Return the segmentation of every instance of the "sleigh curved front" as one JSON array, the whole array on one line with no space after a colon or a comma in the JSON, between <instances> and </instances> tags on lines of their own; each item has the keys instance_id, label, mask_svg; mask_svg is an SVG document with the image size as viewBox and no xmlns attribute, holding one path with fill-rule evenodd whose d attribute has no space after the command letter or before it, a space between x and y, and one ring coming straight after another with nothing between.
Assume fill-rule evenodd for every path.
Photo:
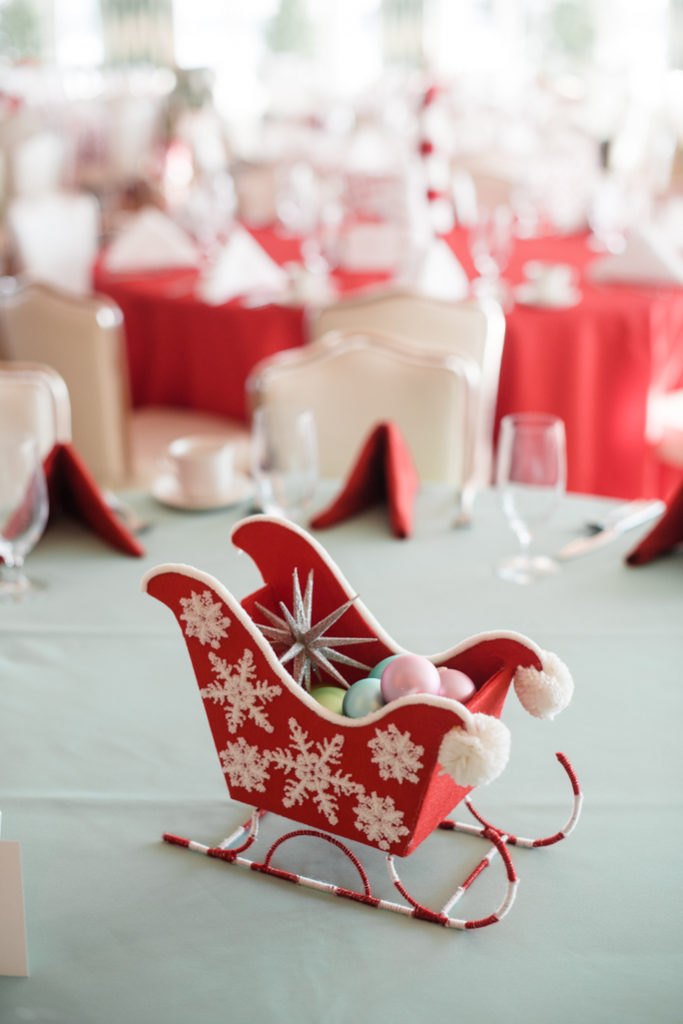
<instances>
[{"instance_id":1,"label":"sleigh curved front","mask_svg":"<svg viewBox=\"0 0 683 1024\"><path fill-rule=\"evenodd\" d=\"M349 719L327 710L296 683L238 601L215 578L184 565L167 565L151 571L143 579L143 589L170 607L183 633L231 798L402 857L412 852L470 791L443 771L437 758L444 735L463 724L455 703L443 697L406 696L361 719ZM478 688L467 709L499 716L514 670L497 656L498 669L484 679L475 679ZM398 649L378 639L377 660Z\"/></svg>"}]
</instances>

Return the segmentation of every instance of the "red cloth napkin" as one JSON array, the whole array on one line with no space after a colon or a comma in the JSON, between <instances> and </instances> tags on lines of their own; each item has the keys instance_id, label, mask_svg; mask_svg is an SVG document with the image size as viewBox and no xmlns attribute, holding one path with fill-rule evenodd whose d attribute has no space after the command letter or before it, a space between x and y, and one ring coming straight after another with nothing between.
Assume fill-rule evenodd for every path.
<instances>
[{"instance_id":1,"label":"red cloth napkin","mask_svg":"<svg viewBox=\"0 0 683 1024\"><path fill-rule=\"evenodd\" d=\"M50 521L61 512L70 515L82 522L112 546L125 553L136 556L143 556L145 551L136 538L126 529L106 502L101 490L75 449L70 443L60 443L55 445L45 460L44 465L50 501Z\"/></svg>"},{"instance_id":2,"label":"red cloth napkin","mask_svg":"<svg viewBox=\"0 0 683 1024\"><path fill-rule=\"evenodd\" d=\"M683 542L683 480L667 503L667 507L662 517L652 529L626 557L626 563L635 566L645 564L668 553Z\"/></svg>"},{"instance_id":3,"label":"red cloth napkin","mask_svg":"<svg viewBox=\"0 0 683 1024\"><path fill-rule=\"evenodd\" d=\"M387 501L391 527L396 537L405 538L412 534L414 502L419 486L419 480L410 450L398 426L392 422L385 422L377 425L367 438L341 492L332 503L313 518L310 524L313 528L322 529L349 517L376 503Z\"/></svg>"}]
</instances>

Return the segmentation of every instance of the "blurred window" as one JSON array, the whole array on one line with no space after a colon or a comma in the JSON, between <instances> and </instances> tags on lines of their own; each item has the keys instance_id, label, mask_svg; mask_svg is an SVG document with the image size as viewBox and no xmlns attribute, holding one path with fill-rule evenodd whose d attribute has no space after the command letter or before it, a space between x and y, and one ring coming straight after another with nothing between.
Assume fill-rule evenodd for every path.
<instances>
[{"instance_id":1,"label":"blurred window","mask_svg":"<svg viewBox=\"0 0 683 1024\"><path fill-rule=\"evenodd\" d=\"M212 68L223 81L226 95L240 85L243 101L253 89L258 99L272 64L297 63L309 79L335 92L348 93L362 89L383 71L424 67L441 74L480 74L505 68L507 76L538 73L620 76L647 88L653 74L659 80L667 67L683 67L683 0L250 0L246 4L237 0L0 0L0 58L5 64L28 59L69 67L147 63Z\"/></svg>"}]
</instances>

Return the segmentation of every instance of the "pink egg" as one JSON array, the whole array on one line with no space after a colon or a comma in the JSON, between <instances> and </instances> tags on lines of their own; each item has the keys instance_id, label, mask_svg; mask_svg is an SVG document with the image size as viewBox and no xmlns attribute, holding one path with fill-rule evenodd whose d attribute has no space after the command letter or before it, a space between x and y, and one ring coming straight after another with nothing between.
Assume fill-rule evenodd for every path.
<instances>
[{"instance_id":1,"label":"pink egg","mask_svg":"<svg viewBox=\"0 0 683 1024\"><path fill-rule=\"evenodd\" d=\"M440 685L440 678L436 667L425 657L412 654L405 654L394 658L384 669L381 676L381 689L384 700L388 702L410 694L423 693L438 694Z\"/></svg>"},{"instance_id":2,"label":"pink egg","mask_svg":"<svg viewBox=\"0 0 683 1024\"><path fill-rule=\"evenodd\" d=\"M437 671L440 678L440 685L439 694L446 697L457 700L461 702L465 702L475 693L476 689L475 684L469 676L459 670L445 667L440 667Z\"/></svg>"}]
</instances>

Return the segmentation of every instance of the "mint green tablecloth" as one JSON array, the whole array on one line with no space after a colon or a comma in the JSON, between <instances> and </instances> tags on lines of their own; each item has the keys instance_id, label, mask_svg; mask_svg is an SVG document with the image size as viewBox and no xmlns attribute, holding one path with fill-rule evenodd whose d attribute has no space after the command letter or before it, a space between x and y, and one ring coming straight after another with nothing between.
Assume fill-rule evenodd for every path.
<instances>
[{"instance_id":1,"label":"mint green tablecloth","mask_svg":"<svg viewBox=\"0 0 683 1024\"><path fill-rule=\"evenodd\" d=\"M229 545L229 529L242 510L195 515L165 510L143 495L131 499L138 511L154 520L144 560L119 555L71 523L52 527L28 561L32 572L49 583L45 597L31 604L0 608L0 802L4 838L21 842L31 977L0 980L0 1020L5 1024L33 1021L53 1024L303 1022L523 1021L527 1024L679 1022L682 1018L681 735L683 724L683 555L632 570L621 559L644 529L564 568L560 576L528 589L500 582L492 571L495 559L515 546L492 494L481 496L472 529L453 531L443 493L422 495L414 538L395 541L380 509L318 535L382 625L405 647L433 653L484 629L517 629L566 660L577 682L574 703L553 724L531 719L511 694L503 716L514 737L511 762L500 780L476 793L475 803L494 823L526 836L553 833L570 814L570 790L553 754L560 749L572 759L586 794L583 818L570 840L547 850L512 850L520 885L516 903L501 924L476 932L452 931L305 890L165 845L159 839L165 830L214 844L248 816L243 806L230 802L180 634L168 610L138 590L143 571L164 561L187 562L216 575L240 598L260 583L253 563ZM417 898L440 902L487 848L480 840L437 832L400 865ZM317 839L280 865L353 885L351 867ZM568 541L603 500L570 497L543 539L553 549ZM503 876L497 861L457 912L488 913L503 895ZM381 895L391 895L381 857L371 852L368 863Z\"/></svg>"}]
</instances>

